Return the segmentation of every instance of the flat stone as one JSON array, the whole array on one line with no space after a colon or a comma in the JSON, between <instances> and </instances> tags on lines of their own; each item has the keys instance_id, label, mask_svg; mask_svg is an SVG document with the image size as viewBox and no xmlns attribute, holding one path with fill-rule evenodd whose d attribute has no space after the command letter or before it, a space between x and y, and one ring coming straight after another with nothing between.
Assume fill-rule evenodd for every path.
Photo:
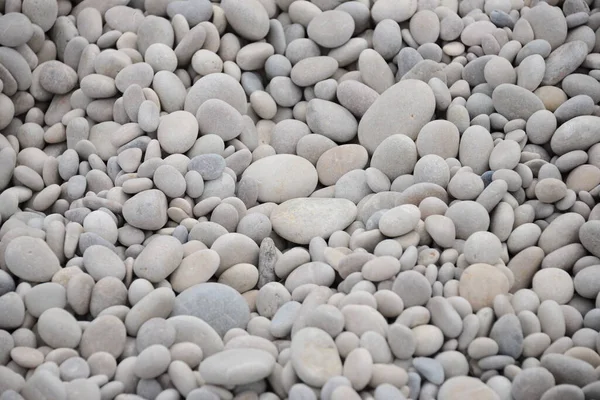
<instances>
[{"instance_id":1,"label":"flat stone","mask_svg":"<svg viewBox=\"0 0 600 400\"><path fill-rule=\"evenodd\" d=\"M200 365L200 373L207 384L216 385L243 385L259 381L269 376L272 372L275 366L275 358L269 352L260 349L244 348L237 349L229 349L213 355L203 360Z\"/></svg>"},{"instance_id":2,"label":"flat stone","mask_svg":"<svg viewBox=\"0 0 600 400\"><path fill-rule=\"evenodd\" d=\"M353 222L356 217L357 211L356 206L351 201L344 199L298 198L283 203L274 209L270 217L273 228L280 236L295 243L302 244L308 244L312 238L318 236L327 239L333 232L344 229Z\"/></svg>"},{"instance_id":3,"label":"flat stone","mask_svg":"<svg viewBox=\"0 0 600 400\"><path fill-rule=\"evenodd\" d=\"M492 94L492 98L495 109L509 120L516 119L523 119L527 120L531 115L537 111L545 109L544 105L539 98L527 89L511 84L502 84L495 88Z\"/></svg>"},{"instance_id":4,"label":"flat stone","mask_svg":"<svg viewBox=\"0 0 600 400\"><path fill-rule=\"evenodd\" d=\"M563 44L555 49L546 59L546 68L542 84L550 86L555 85L577 69L584 61L588 53L588 49L586 43L579 40L574 41Z\"/></svg>"},{"instance_id":5,"label":"flat stone","mask_svg":"<svg viewBox=\"0 0 600 400\"><path fill-rule=\"evenodd\" d=\"M281 203L294 198L307 197L314 191L318 182L318 175L314 166L308 161L298 156L289 154L280 154L263 158L251 164L244 172L242 177L249 177L254 179L258 183L259 189L258 200L262 202L270 202Z\"/></svg>"},{"instance_id":6,"label":"flat stone","mask_svg":"<svg viewBox=\"0 0 600 400\"><path fill-rule=\"evenodd\" d=\"M579 387L583 387L597 380L597 376L593 367L587 362L561 354L548 354L541 358L541 366L545 368L551 372L555 379L557 384L571 384Z\"/></svg>"}]
</instances>

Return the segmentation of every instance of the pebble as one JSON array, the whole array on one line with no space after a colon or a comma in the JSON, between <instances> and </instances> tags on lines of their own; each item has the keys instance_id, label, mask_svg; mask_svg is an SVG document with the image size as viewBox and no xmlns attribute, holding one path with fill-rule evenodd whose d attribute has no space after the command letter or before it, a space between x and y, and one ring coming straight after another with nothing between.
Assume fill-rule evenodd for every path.
<instances>
[{"instance_id":1,"label":"pebble","mask_svg":"<svg viewBox=\"0 0 600 400\"><path fill-rule=\"evenodd\" d=\"M311 327L307 327L298 331L293 337L291 342L290 351L291 362L295 372L300 379L307 384L316 387L323 387L328 380L336 376L342 375L342 362L339 355L338 350L332 338L325 332L320 329Z\"/></svg>"},{"instance_id":2,"label":"pebble","mask_svg":"<svg viewBox=\"0 0 600 400\"><path fill-rule=\"evenodd\" d=\"M571 384L579 387L583 387L597 380L596 379L594 368L586 362L575 358L560 354L547 354L541 358L541 366L549 371L554 377L557 384Z\"/></svg>"},{"instance_id":3,"label":"pebble","mask_svg":"<svg viewBox=\"0 0 600 400\"><path fill-rule=\"evenodd\" d=\"M432 293L431 285L427 279L421 274L415 271L404 271L399 274L394 281L392 288L393 291L400 296L406 308L413 306L424 305L429 301Z\"/></svg>"},{"instance_id":4,"label":"pebble","mask_svg":"<svg viewBox=\"0 0 600 400\"><path fill-rule=\"evenodd\" d=\"M379 145L387 138L396 133L392 127L403 126L403 134L414 140L417 138L419 132L432 117L435 109L435 97L431 88L425 82L409 79L397 83L380 95L363 116L358 126L358 139L371 155Z\"/></svg>"},{"instance_id":5,"label":"pebble","mask_svg":"<svg viewBox=\"0 0 600 400\"><path fill-rule=\"evenodd\" d=\"M539 271L534 275L532 283L532 288L541 301L549 300L553 300L560 304L566 304L572 299L574 292L574 282L569 274L564 270L557 268L547 268Z\"/></svg>"},{"instance_id":6,"label":"pebble","mask_svg":"<svg viewBox=\"0 0 600 400\"><path fill-rule=\"evenodd\" d=\"M248 349L229 349L211 356L202 361L200 365L200 372L206 383L216 385L233 384L240 385L247 384L258 381L265 378L271 374L275 365L275 360L273 356L264 350L254 349L246 348Z\"/></svg>"},{"instance_id":7,"label":"pebble","mask_svg":"<svg viewBox=\"0 0 600 400\"><path fill-rule=\"evenodd\" d=\"M141 278L147 279L151 282L160 282L172 273L179 265L183 257L183 247L180 241L171 236L158 236L149 243L137 257L133 265L133 270L135 274Z\"/></svg>"},{"instance_id":8,"label":"pebble","mask_svg":"<svg viewBox=\"0 0 600 400\"><path fill-rule=\"evenodd\" d=\"M347 42L351 37L354 31L355 23L351 15L343 11L331 10L327 10L311 19L307 27L307 34L309 38L319 45L328 48L334 48L339 47Z\"/></svg>"},{"instance_id":9,"label":"pebble","mask_svg":"<svg viewBox=\"0 0 600 400\"><path fill-rule=\"evenodd\" d=\"M176 398L441 399L582 399L596 396L598 356L599 224L595 201L600 183L597 102L600 98L596 37L598 4L588 1L403 1L279 0L99 1L10 0L2 3L0 49L0 391L4 398L172 399Z\"/></svg>"},{"instance_id":10,"label":"pebble","mask_svg":"<svg viewBox=\"0 0 600 400\"><path fill-rule=\"evenodd\" d=\"M38 319L37 329L40 336L46 344L54 348L75 348L78 346L82 336L82 331L73 315L62 309L58 308L50 308L43 312Z\"/></svg>"},{"instance_id":11,"label":"pebble","mask_svg":"<svg viewBox=\"0 0 600 400\"><path fill-rule=\"evenodd\" d=\"M299 156L284 154L279 154L263 158L254 163L245 170L242 176L254 179L258 184L259 189L258 200L265 202L272 201L277 203L281 203L296 198L308 197L316 187L318 180L318 174L314 166L309 162ZM291 175L301 177L301 180L291 180Z\"/></svg>"},{"instance_id":12,"label":"pebble","mask_svg":"<svg viewBox=\"0 0 600 400\"><path fill-rule=\"evenodd\" d=\"M176 298L174 303L172 315L177 316L191 315L200 318L205 321L217 332L222 336L228 331L233 328L245 328L250 318L250 310L244 298L234 289L219 283L200 283L189 288L180 293ZM218 308L214 307L213 304L219 304Z\"/></svg>"},{"instance_id":13,"label":"pebble","mask_svg":"<svg viewBox=\"0 0 600 400\"><path fill-rule=\"evenodd\" d=\"M32 282L46 282L50 280L54 274L60 270L60 264L58 259L46 242L38 238L27 236L22 236L12 239L6 246L4 256L6 265L10 272L22 279Z\"/></svg>"},{"instance_id":14,"label":"pebble","mask_svg":"<svg viewBox=\"0 0 600 400\"><path fill-rule=\"evenodd\" d=\"M133 196L124 203L122 208L123 218L133 227L141 229L160 229L166 224L168 219L167 214L167 198L161 191L154 189L145 190Z\"/></svg>"},{"instance_id":15,"label":"pebble","mask_svg":"<svg viewBox=\"0 0 600 400\"><path fill-rule=\"evenodd\" d=\"M500 294L504 294L508 293L510 286L508 279L503 272L491 265L479 263L470 266L461 274L459 289L461 296L467 299L475 312L483 308L492 306L495 297Z\"/></svg>"},{"instance_id":16,"label":"pebble","mask_svg":"<svg viewBox=\"0 0 600 400\"><path fill-rule=\"evenodd\" d=\"M313 237L318 236L327 239L333 232L345 229L350 223L354 221L356 214L356 207L350 200L340 199L296 198L298 199L289 200L276 207L271 214L270 218L274 231L284 238L298 244L308 244Z\"/></svg>"},{"instance_id":17,"label":"pebble","mask_svg":"<svg viewBox=\"0 0 600 400\"><path fill-rule=\"evenodd\" d=\"M464 398L464 396L477 396L478 399L495 400L499 398L497 394L488 386L484 383L473 377L462 376L458 377L454 377L446 381L440 388L438 392L438 399L443 400L456 400Z\"/></svg>"}]
</instances>

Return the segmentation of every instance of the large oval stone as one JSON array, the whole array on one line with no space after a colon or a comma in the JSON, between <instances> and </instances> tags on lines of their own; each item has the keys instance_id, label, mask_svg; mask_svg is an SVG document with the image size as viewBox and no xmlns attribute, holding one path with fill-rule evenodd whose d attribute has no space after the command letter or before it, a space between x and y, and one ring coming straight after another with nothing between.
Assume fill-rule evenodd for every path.
<instances>
[{"instance_id":1,"label":"large oval stone","mask_svg":"<svg viewBox=\"0 0 600 400\"><path fill-rule=\"evenodd\" d=\"M311 163L303 158L295 155L287 154L279 154L260 159L249 166L243 173L242 178L249 177L255 180L258 184L258 200L261 202L270 202L281 203L291 199L297 198L308 197L316 188L318 181L318 176L317 171Z\"/></svg>"},{"instance_id":2,"label":"large oval stone","mask_svg":"<svg viewBox=\"0 0 600 400\"><path fill-rule=\"evenodd\" d=\"M395 134L404 134L415 140L422 127L431 120L436 106L435 97L431 88L423 81L408 79L397 83L382 93L364 115L361 120L358 127L358 134L359 142L372 154L380 143L386 138Z\"/></svg>"},{"instance_id":3,"label":"large oval stone","mask_svg":"<svg viewBox=\"0 0 600 400\"><path fill-rule=\"evenodd\" d=\"M297 332L293 337L291 343L291 360L294 370L300 379L307 384L316 387L322 387L331 377L342 375L342 363L334 340L324 331L320 329L311 327L307 327Z\"/></svg>"},{"instance_id":4,"label":"large oval stone","mask_svg":"<svg viewBox=\"0 0 600 400\"><path fill-rule=\"evenodd\" d=\"M576 40L564 44L554 50L546 59L546 67L542 84L549 86L555 85L571 73L575 71L584 61L588 53L587 45L582 40Z\"/></svg>"},{"instance_id":5,"label":"large oval stone","mask_svg":"<svg viewBox=\"0 0 600 400\"><path fill-rule=\"evenodd\" d=\"M333 232L345 229L354 221L357 214L357 209L354 203L346 199L314 198L298 198L287 201L275 208L271 214L271 220L274 231L285 239L298 244L308 244L313 237L320 237L327 239Z\"/></svg>"},{"instance_id":6,"label":"large oval stone","mask_svg":"<svg viewBox=\"0 0 600 400\"><path fill-rule=\"evenodd\" d=\"M586 150L593 145L600 142L600 117L594 116L578 116L566 122L557 129L552 137L550 144L553 151L558 155L562 155L574 150Z\"/></svg>"},{"instance_id":7,"label":"large oval stone","mask_svg":"<svg viewBox=\"0 0 600 400\"><path fill-rule=\"evenodd\" d=\"M493 91L492 95L493 105L498 112L510 120L517 119L523 119L527 120L531 115L537 111L545 109L543 102L537 96L527 89L511 84L501 84Z\"/></svg>"},{"instance_id":8,"label":"large oval stone","mask_svg":"<svg viewBox=\"0 0 600 400\"><path fill-rule=\"evenodd\" d=\"M60 270L60 263L58 259L47 244L42 239L25 236L20 236L11 240L7 246L4 254L6 265L9 271L21 279L31 282L46 282L50 280L54 274Z\"/></svg>"},{"instance_id":9,"label":"large oval stone","mask_svg":"<svg viewBox=\"0 0 600 400\"><path fill-rule=\"evenodd\" d=\"M258 381L265 378L271 374L275 365L275 360L273 356L265 350L248 348L241 348L237 349L229 349L206 358L200 365L200 370L203 378L208 384L221 385L240 385L247 384Z\"/></svg>"}]
</instances>

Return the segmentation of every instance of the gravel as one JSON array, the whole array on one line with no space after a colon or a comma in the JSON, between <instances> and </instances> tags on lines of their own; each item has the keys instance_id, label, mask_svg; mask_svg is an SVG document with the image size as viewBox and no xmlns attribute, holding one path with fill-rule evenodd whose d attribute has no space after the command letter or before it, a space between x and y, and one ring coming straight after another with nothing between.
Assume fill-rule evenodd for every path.
<instances>
[{"instance_id":1,"label":"gravel","mask_svg":"<svg viewBox=\"0 0 600 400\"><path fill-rule=\"evenodd\" d=\"M82 0L21 0L0 3L0 399L224 399L291 400L418 399L545 400L598 398L600 362L600 74L598 1L580 0L397 1L283 0Z\"/></svg>"}]
</instances>

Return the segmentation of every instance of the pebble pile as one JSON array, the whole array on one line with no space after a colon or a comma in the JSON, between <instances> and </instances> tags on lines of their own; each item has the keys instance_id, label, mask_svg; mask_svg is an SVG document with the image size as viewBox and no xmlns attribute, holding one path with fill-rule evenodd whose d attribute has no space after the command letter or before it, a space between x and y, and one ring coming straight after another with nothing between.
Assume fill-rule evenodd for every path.
<instances>
[{"instance_id":1,"label":"pebble pile","mask_svg":"<svg viewBox=\"0 0 600 400\"><path fill-rule=\"evenodd\" d=\"M600 0L44 0L0 0L0 400L589 400L600 398Z\"/></svg>"}]
</instances>

